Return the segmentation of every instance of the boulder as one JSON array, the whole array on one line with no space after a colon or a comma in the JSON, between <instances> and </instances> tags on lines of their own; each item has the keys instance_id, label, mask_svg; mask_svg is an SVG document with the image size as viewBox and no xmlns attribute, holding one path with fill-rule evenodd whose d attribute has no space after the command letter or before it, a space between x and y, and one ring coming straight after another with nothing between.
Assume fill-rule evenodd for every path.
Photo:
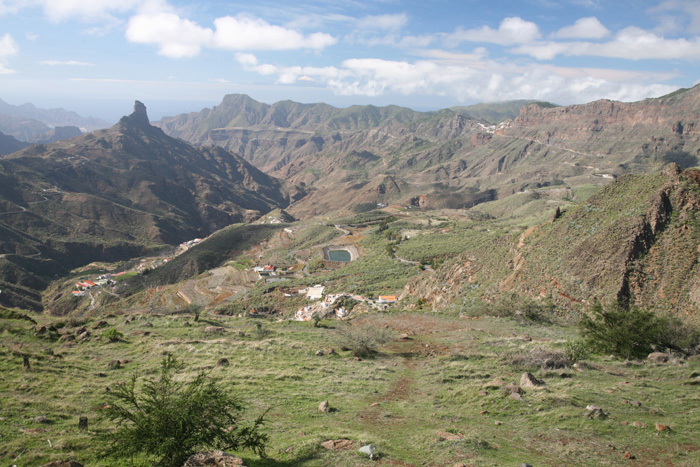
<instances>
[{"instance_id":1,"label":"boulder","mask_svg":"<svg viewBox=\"0 0 700 467\"><path fill-rule=\"evenodd\" d=\"M519 386L511 383L506 385L502 387L506 395L515 394L521 394L525 391Z\"/></svg>"},{"instance_id":2,"label":"boulder","mask_svg":"<svg viewBox=\"0 0 700 467\"><path fill-rule=\"evenodd\" d=\"M362 454L364 454L370 458L371 459L376 459L376 457L374 453L376 450L376 446L375 446L371 444L363 446L357 450Z\"/></svg>"},{"instance_id":3,"label":"boulder","mask_svg":"<svg viewBox=\"0 0 700 467\"><path fill-rule=\"evenodd\" d=\"M648 362L660 364L662 363L666 363L670 360L668 354L661 352L653 352L648 355L647 360Z\"/></svg>"},{"instance_id":4,"label":"boulder","mask_svg":"<svg viewBox=\"0 0 700 467\"><path fill-rule=\"evenodd\" d=\"M601 407L593 405L588 405L586 408L587 414L587 418L592 419L607 419L608 415Z\"/></svg>"},{"instance_id":5,"label":"boulder","mask_svg":"<svg viewBox=\"0 0 700 467\"><path fill-rule=\"evenodd\" d=\"M247 466L244 460L240 458L219 450L213 450L195 454L189 457L182 467L224 467Z\"/></svg>"},{"instance_id":6,"label":"boulder","mask_svg":"<svg viewBox=\"0 0 700 467\"><path fill-rule=\"evenodd\" d=\"M330 412L330 408L329 401L327 400L325 400L319 405L318 410L323 413L328 413Z\"/></svg>"},{"instance_id":7,"label":"boulder","mask_svg":"<svg viewBox=\"0 0 700 467\"><path fill-rule=\"evenodd\" d=\"M217 366L224 367L228 367L229 365L230 364L228 359L223 357L217 361Z\"/></svg>"},{"instance_id":8,"label":"boulder","mask_svg":"<svg viewBox=\"0 0 700 467\"><path fill-rule=\"evenodd\" d=\"M520 387L534 387L545 386L545 381L538 379L528 372L522 374L520 381Z\"/></svg>"}]
</instances>

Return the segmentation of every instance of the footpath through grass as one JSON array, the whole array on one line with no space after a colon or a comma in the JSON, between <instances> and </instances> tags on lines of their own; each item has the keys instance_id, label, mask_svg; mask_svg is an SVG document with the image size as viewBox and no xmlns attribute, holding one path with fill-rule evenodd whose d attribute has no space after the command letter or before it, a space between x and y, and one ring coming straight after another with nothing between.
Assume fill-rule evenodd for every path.
<instances>
[{"instance_id":1,"label":"footpath through grass","mask_svg":"<svg viewBox=\"0 0 700 467\"><path fill-rule=\"evenodd\" d=\"M270 436L267 460L241 451L250 466L356 466L373 465L444 466L459 463L476 466L493 465L581 466L624 465L633 455L636 465L697 466L700 461L700 362L699 358L662 364L593 358L576 366L552 368L565 361L561 353L564 342L576 333L570 327L522 325L508 319L482 317L478 319L430 313L360 315L349 324L388 329L396 336L374 359L358 360L338 346L334 329L343 323L324 320L317 329L308 323L203 316L196 323L187 315L169 316L137 315L126 325L127 315L104 318L107 324L95 329L96 322L61 322L60 335L85 325L91 335L88 340L50 340L51 328L35 336L35 324L10 314L0 320L0 457L5 465L37 466L52 460L71 458L90 466L129 465L98 457L99 436L113 428L99 418L100 406L108 402L110 389L134 375L152 376L166 351L175 355L187 368L178 378L189 379L202 369L245 402L251 419L269 408L266 429ZM518 384L525 370L546 382L541 388L525 388L519 400L500 387L508 383ZM353 441L354 448L337 452L320 447L323 441L343 438ZM373 462L356 452L365 443L375 444L383 458ZM124 333L123 342L96 340L109 328ZM598 405L606 415L599 418L588 417L587 405ZM89 417L89 430L78 430L78 417ZM40 326L51 324L47 316L32 316ZM318 412L318 405L328 399L331 412ZM209 326L223 326L224 332L206 332ZM23 355L28 355L31 368L23 369ZM670 430L658 432L655 424L670 425ZM228 366L216 364L222 358L228 359Z\"/></svg>"}]
</instances>

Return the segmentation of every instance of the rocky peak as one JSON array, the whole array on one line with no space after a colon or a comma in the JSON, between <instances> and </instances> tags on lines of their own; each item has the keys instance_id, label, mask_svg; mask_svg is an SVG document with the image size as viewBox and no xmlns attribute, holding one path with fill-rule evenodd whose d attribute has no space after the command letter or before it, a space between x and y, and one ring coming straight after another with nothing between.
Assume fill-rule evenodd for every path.
<instances>
[{"instance_id":1,"label":"rocky peak","mask_svg":"<svg viewBox=\"0 0 700 467\"><path fill-rule=\"evenodd\" d=\"M140 101L136 100L134 104L134 111L130 116L133 120L138 121L142 123L150 124L147 113L146 106Z\"/></svg>"},{"instance_id":2,"label":"rocky peak","mask_svg":"<svg viewBox=\"0 0 700 467\"><path fill-rule=\"evenodd\" d=\"M150 126L150 122L147 113L146 106L140 101L136 100L134 104L134 108L133 113L120 119L120 123L129 123L136 124L142 126Z\"/></svg>"}]
</instances>

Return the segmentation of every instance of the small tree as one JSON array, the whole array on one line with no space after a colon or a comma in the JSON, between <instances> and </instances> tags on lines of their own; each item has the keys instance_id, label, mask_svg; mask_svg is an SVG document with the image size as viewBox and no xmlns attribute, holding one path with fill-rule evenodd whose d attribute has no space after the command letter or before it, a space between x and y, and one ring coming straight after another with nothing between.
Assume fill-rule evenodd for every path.
<instances>
[{"instance_id":1,"label":"small tree","mask_svg":"<svg viewBox=\"0 0 700 467\"><path fill-rule=\"evenodd\" d=\"M203 306L195 304L190 304L186 307L185 312L190 313L194 315L193 321L198 322L202 311L203 310Z\"/></svg>"},{"instance_id":2,"label":"small tree","mask_svg":"<svg viewBox=\"0 0 700 467\"><path fill-rule=\"evenodd\" d=\"M625 358L642 358L652 351L654 346L662 344L662 337L667 326L667 321L651 312L632 306L627 307L623 304L617 303L605 308L598 302L592 307L590 315L584 315L580 323L581 334L586 343L592 350L604 353L610 353Z\"/></svg>"},{"instance_id":3,"label":"small tree","mask_svg":"<svg viewBox=\"0 0 700 467\"><path fill-rule=\"evenodd\" d=\"M117 423L117 430L105 436L112 439L105 451L107 455L118 458L133 458L142 455L162 467L179 467L191 455L201 450L214 447L223 450L247 448L264 457L267 435L260 432L264 415L259 416L251 425L243 426L239 420L244 406L234 397L201 372L189 383L174 381L175 370L181 367L173 356L167 354L162 362L159 380L147 380L140 389L136 385L137 377L133 376L130 382L117 387L111 394L113 399L103 413L105 418Z\"/></svg>"}]
</instances>

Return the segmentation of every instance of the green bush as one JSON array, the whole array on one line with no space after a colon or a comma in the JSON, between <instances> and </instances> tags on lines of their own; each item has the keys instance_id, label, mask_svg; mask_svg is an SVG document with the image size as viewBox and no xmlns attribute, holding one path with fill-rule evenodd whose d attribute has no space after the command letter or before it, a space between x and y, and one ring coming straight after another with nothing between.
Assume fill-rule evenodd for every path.
<instances>
[{"instance_id":1,"label":"green bush","mask_svg":"<svg viewBox=\"0 0 700 467\"><path fill-rule=\"evenodd\" d=\"M265 327L262 323L259 322L255 322L255 327L253 331L253 335L254 339L258 340L262 340L270 336L271 333L270 330Z\"/></svg>"},{"instance_id":2,"label":"green bush","mask_svg":"<svg viewBox=\"0 0 700 467\"><path fill-rule=\"evenodd\" d=\"M563 353L566 358L574 362L580 361L586 359L590 353L587 345L585 341L581 339L577 339L573 340L567 340L564 345Z\"/></svg>"},{"instance_id":3,"label":"green bush","mask_svg":"<svg viewBox=\"0 0 700 467\"><path fill-rule=\"evenodd\" d=\"M146 381L139 389L136 385L137 377L133 376L130 382L116 387L111 393L112 400L103 412L105 418L116 423L116 431L104 435L109 443L103 452L110 457L132 460L142 458L145 465L156 465L164 467L180 467L190 455L203 450L213 448L224 450L250 449L263 457L267 436L260 432L264 416L259 417L250 425L242 425L239 418L244 408L236 397L220 387L203 373L199 373L194 380L187 383L175 381L175 371L181 367L173 356L167 354L163 359L159 378Z\"/></svg>"},{"instance_id":4,"label":"green bush","mask_svg":"<svg viewBox=\"0 0 700 467\"><path fill-rule=\"evenodd\" d=\"M106 340L110 342L116 342L121 341L124 337L123 333L115 329L109 329L105 331L104 332L102 337Z\"/></svg>"},{"instance_id":5,"label":"green bush","mask_svg":"<svg viewBox=\"0 0 700 467\"><path fill-rule=\"evenodd\" d=\"M596 303L592 308L589 315L584 315L579 325L582 337L590 350L597 352L611 354L626 358L643 358L651 352L658 346L663 346L663 337L668 327L668 321L649 311L643 310L635 306L628 307L619 302L604 308L600 303Z\"/></svg>"}]
</instances>

